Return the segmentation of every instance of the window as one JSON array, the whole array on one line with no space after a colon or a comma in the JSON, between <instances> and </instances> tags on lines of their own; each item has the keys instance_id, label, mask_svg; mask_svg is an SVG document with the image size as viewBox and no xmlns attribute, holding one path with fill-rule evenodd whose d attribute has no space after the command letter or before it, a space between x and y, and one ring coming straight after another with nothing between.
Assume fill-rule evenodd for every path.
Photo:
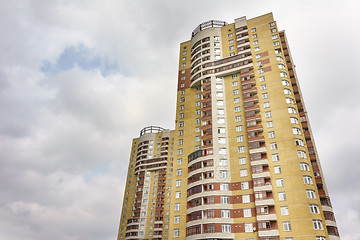
<instances>
[{"instance_id":1,"label":"window","mask_svg":"<svg viewBox=\"0 0 360 240\"><path fill-rule=\"evenodd\" d=\"M267 126L268 128L272 128L273 126L273 121L267 121Z\"/></svg>"},{"instance_id":2,"label":"window","mask_svg":"<svg viewBox=\"0 0 360 240\"><path fill-rule=\"evenodd\" d=\"M180 203L175 203L175 211L180 211Z\"/></svg>"},{"instance_id":3,"label":"window","mask_svg":"<svg viewBox=\"0 0 360 240\"><path fill-rule=\"evenodd\" d=\"M245 147L243 146L239 146L238 149L238 153L245 153Z\"/></svg>"},{"instance_id":4,"label":"window","mask_svg":"<svg viewBox=\"0 0 360 240\"><path fill-rule=\"evenodd\" d=\"M261 54L256 54L256 59L257 59L261 58Z\"/></svg>"},{"instance_id":5,"label":"window","mask_svg":"<svg viewBox=\"0 0 360 240\"><path fill-rule=\"evenodd\" d=\"M223 178L227 178L228 174L227 170L220 170L220 177Z\"/></svg>"},{"instance_id":6,"label":"window","mask_svg":"<svg viewBox=\"0 0 360 240\"><path fill-rule=\"evenodd\" d=\"M226 183L220 183L220 190L224 191L228 191L229 189L228 184Z\"/></svg>"},{"instance_id":7,"label":"window","mask_svg":"<svg viewBox=\"0 0 360 240\"><path fill-rule=\"evenodd\" d=\"M259 70L258 68L258 73L260 74L264 73L264 71L261 67ZM263 89L262 88L262 90L263 90Z\"/></svg>"},{"instance_id":8,"label":"window","mask_svg":"<svg viewBox=\"0 0 360 240\"><path fill-rule=\"evenodd\" d=\"M197 93L196 95L196 99L200 99L200 93Z\"/></svg>"},{"instance_id":9,"label":"window","mask_svg":"<svg viewBox=\"0 0 360 240\"><path fill-rule=\"evenodd\" d=\"M260 51L260 47L255 47L254 50L256 52Z\"/></svg>"},{"instance_id":10,"label":"window","mask_svg":"<svg viewBox=\"0 0 360 240\"><path fill-rule=\"evenodd\" d=\"M239 165L245 165L246 163L246 158L245 157L241 157L240 159L239 157Z\"/></svg>"},{"instance_id":11,"label":"window","mask_svg":"<svg viewBox=\"0 0 360 240\"><path fill-rule=\"evenodd\" d=\"M182 67L186 67L186 63L182 63Z\"/></svg>"},{"instance_id":12,"label":"window","mask_svg":"<svg viewBox=\"0 0 360 240\"><path fill-rule=\"evenodd\" d=\"M294 124L299 124L298 119L294 117L290 117L290 122Z\"/></svg>"},{"instance_id":13,"label":"window","mask_svg":"<svg viewBox=\"0 0 360 240\"><path fill-rule=\"evenodd\" d=\"M274 42L273 43L274 46L279 46L280 44L280 42L278 41L276 41Z\"/></svg>"},{"instance_id":14,"label":"window","mask_svg":"<svg viewBox=\"0 0 360 240\"><path fill-rule=\"evenodd\" d=\"M286 88L284 90L284 94L289 95L291 95L291 90Z\"/></svg>"},{"instance_id":15,"label":"window","mask_svg":"<svg viewBox=\"0 0 360 240\"><path fill-rule=\"evenodd\" d=\"M253 224L251 223L245 223L245 232L253 232Z\"/></svg>"},{"instance_id":16,"label":"window","mask_svg":"<svg viewBox=\"0 0 360 240\"><path fill-rule=\"evenodd\" d=\"M281 54L281 49L275 49L275 54Z\"/></svg>"},{"instance_id":17,"label":"window","mask_svg":"<svg viewBox=\"0 0 360 240\"><path fill-rule=\"evenodd\" d=\"M219 148L219 154L225 155L226 153L226 148Z\"/></svg>"},{"instance_id":18,"label":"window","mask_svg":"<svg viewBox=\"0 0 360 240\"><path fill-rule=\"evenodd\" d=\"M269 138L275 138L275 132L273 131L271 131L267 134L269 134Z\"/></svg>"},{"instance_id":19,"label":"window","mask_svg":"<svg viewBox=\"0 0 360 240\"><path fill-rule=\"evenodd\" d=\"M258 40L255 40L253 43L254 45L258 45L259 44Z\"/></svg>"},{"instance_id":20,"label":"window","mask_svg":"<svg viewBox=\"0 0 360 240\"><path fill-rule=\"evenodd\" d=\"M183 130L179 130L179 136L183 136Z\"/></svg>"},{"instance_id":21,"label":"window","mask_svg":"<svg viewBox=\"0 0 360 240\"><path fill-rule=\"evenodd\" d=\"M178 139L178 145L183 145L183 139Z\"/></svg>"},{"instance_id":22,"label":"window","mask_svg":"<svg viewBox=\"0 0 360 240\"><path fill-rule=\"evenodd\" d=\"M281 166L274 166L274 173L276 174L280 174L281 172Z\"/></svg>"},{"instance_id":23,"label":"window","mask_svg":"<svg viewBox=\"0 0 360 240\"><path fill-rule=\"evenodd\" d=\"M178 215L177 214L174 218L174 222L175 224L179 224L180 222L180 216Z\"/></svg>"},{"instance_id":24,"label":"window","mask_svg":"<svg viewBox=\"0 0 360 240\"><path fill-rule=\"evenodd\" d=\"M252 28L251 31L252 32L256 32L256 28Z\"/></svg>"},{"instance_id":25,"label":"window","mask_svg":"<svg viewBox=\"0 0 360 240\"><path fill-rule=\"evenodd\" d=\"M302 171L310 171L309 165L307 163L301 162L300 165Z\"/></svg>"},{"instance_id":26,"label":"window","mask_svg":"<svg viewBox=\"0 0 360 240\"><path fill-rule=\"evenodd\" d=\"M227 159L220 159L219 162L219 166L227 166Z\"/></svg>"},{"instance_id":27,"label":"window","mask_svg":"<svg viewBox=\"0 0 360 240\"><path fill-rule=\"evenodd\" d=\"M231 38L228 42L229 44L233 44L234 42L233 38L232 40Z\"/></svg>"},{"instance_id":28,"label":"window","mask_svg":"<svg viewBox=\"0 0 360 240\"><path fill-rule=\"evenodd\" d=\"M182 155L183 154L183 150L184 149L180 148L178 150L178 155Z\"/></svg>"},{"instance_id":29,"label":"window","mask_svg":"<svg viewBox=\"0 0 360 240\"><path fill-rule=\"evenodd\" d=\"M242 120L241 116L235 116L235 122L241 122Z\"/></svg>"},{"instance_id":30,"label":"window","mask_svg":"<svg viewBox=\"0 0 360 240\"><path fill-rule=\"evenodd\" d=\"M290 104L294 104L294 100L291 98L286 97L286 103Z\"/></svg>"},{"instance_id":31,"label":"window","mask_svg":"<svg viewBox=\"0 0 360 240\"><path fill-rule=\"evenodd\" d=\"M242 111L241 110L240 106L236 106L238 107L235 107L235 113Z\"/></svg>"},{"instance_id":32,"label":"window","mask_svg":"<svg viewBox=\"0 0 360 240\"><path fill-rule=\"evenodd\" d=\"M261 85L261 90L266 90L267 89L266 84L262 84L264 85Z\"/></svg>"},{"instance_id":33,"label":"window","mask_svg":"<svg viewBox=\"0 0 360 240\"><path fill-rule=\"evenodd\" d=\"M272 40L278 39L278 35L276 34L274 35L272 35Z\"/></svg>"},{"instance_id":34,"label":"window","mask_svg":"<svg viewBox=\"0 0 360 240\"><path fill-rule=\"evenodd\" d=\"M219 42L215 42L214 45L216 47L220 47L220 43Z\"/></svg>"},{"instance_id":35,"label":"window","mask_svg":"<svg viewBox=\"0 0 360 240\"><path fill-rule=\"evenodd\" d=\"M180 87L183 88L185 87L185 83L181 83Z\"/></svg>"},{"instance_id":36,"label":"window","mask_svg":"<svg viewBox=\"0 0 360 240\"><path fill-rule=\"evenodd\" d=\"M278 193L279 201L285 201L286 199L286 197L285 192L280 192Z\"/></svg>"},{"instance_id":37,"label":"window","mask_svg":"<svg viewBox=\"0 0 360 240\"><path fill-rule=\"evenodd\" d=\"M241 182L241 190L245 190L249 189L249 183L247 182Z\"/></svg>"},{"instance_id":38,"label":"window","mask_svg":"<svg viewBox=\"0 0 360 240\"><path fill-rule=\"evenodd\" d=\"M287 86L291 85L288 83L290 82L286 80L282 80L282 85ZM279 65L279 69L280 67L280 66L284 66L285 67L284 65L280 64Z\"/></svg>"},{"instance_id":39,"label":"window","mask_svg":"<svg viewBox=\"0 0 360 240\"><path fill-rule=\"evenodd\" d=\"M217 83L216 85L216 89L222 89L223 87L224 86L220 83Z\"/></svg>"},{"instance_id":40,"label":"window","mask_svg":"<svg viewBox=\"0 0 360 240\"><path fill-rule=\"evenodd\" d=\"M240 98L234 98L234 104L236 104L240 103Z\"/></svg>"},{"instance_id":41,"label":"window","mask_svg":"<svg viewBox=\"0 0 360 240\"><path fill-rule=\"evenodd\" d=\"M257 61L257 66L262 66L262 61Z\"/></svg>"},{"instance_id":42,"label":"window","mask_svg":"<svg viewBox=\"0 0 360 240\"><path fill-rule=\"evenodd\" d=\"M265 81L265 76L260 76L259 79L260 83L261 82Z\"/></svg>"},{"instance_id":43,"label":"window","mask_svg":"<svg viewBox=\"0 0 360 240\"><path fill-rule=\"evenodd\" d=\"M222 224L222 232L225 233L231 233L231 225L229 224Z\"/></svg>"},{"instance_id":44,"label":"window","mask_svg":"<svg viewBox=\"0 0 360 240\"><path fill-rule=\"evenodd\" d=\"M225 118L218 118L218 123L221 124L225 123Z\"/></svg>"},{"instance_id":45,"label":"window","mask_svg":"<svg viewBox=\"0 0 360 240\"><path fill-rule=\"evenodd\" d=\"M264 102L264 108L269 108L270 107L270 103L268 102Z\"/></svg>"},{"instance_id":46,"label":"window","mask_svg":"<svg viewBox=\"0 0 360 240\"><path fill-rule=\"evenodd\" d=\"M303 140L299 139L295 139L295 145L298 146L304 146L304 144Z\"/></svg>"},{"instance_id":47,"label":"window","mask_svg":"<svg viewBox=\"0 0 360 240\"><path fill-rule=\"evenodd\" d=\"M314 190L308 189L306 190L307 198L312 199L316 199L316 195Z\"/></svg>"},{"instance_id":48,"label":"window","mask_svg":"<svg viewBox=\"0 0 360 240\"><path fill-rule=\"evenodd\" d=\"M283 224L284 231L291 231L291 226L290 221L284 221Z\"/></svg>"},{"instance_id":49,"label":"window","mask_svg":"<svg viewBox=\"0 0 360 240\"><path fill-rule=\"evenodd\" d=\"M181 192L180 191L176 191L175 199L176 198L180 198L181 196Z\"/></svg>"},{"instance_id":50,"label":"window","mask_svg":"<svg viewBox=\"0 0 360 240\"><path fill-rule=\"evenodd\" d=\"M233 37L233 33L232 33L228 34L229 39L231 37Z\"/></svg>"},{"instance_id":51,"label":"window","mask_svg":"<svg viewBox=\"0 0 360 240\"><path fill-rule=\"evenodd\" d=\"M219 137L218 139L218 143L221 144L226 144L226 138L224 137Z\"/></svg>"},{"instance_id":52,"label":"window","mask_svg":"<svg viewBox=\"0 0 360 240\"><path fill-rule=\"evenodd\" d=\"M174 237L179 237L179 229L177 228L175 229L174 230Z\"/></svg>"},{"instance_id":53,"label":"window","mask_svg":"<svg viewBox=\"0 0 360 240\"><path fill-rule=\"evenodd\" d=\"M271 33L275 33L277 31L276 28L272 28L271 30L270 28Z\"/></svg>"},{"instance_id":54,"label":"window","mask_svg":"<svg viewBox=\"0 0 360 240\"><path fill-rule=\"evenodd\" d=\"M243 217L252 217L251 209L250 208L247 208L243 209Z\"/></svg>"},{"instance_id":55,"label":"window","mask_svg":"<svg viewBox=\"0 0 360 240\"><path fill-rule=\"evenodd\" d=\"M180 113L179 117L180 119L184 118L184 113Z\"/></svg>"},{"instance_id":56,"label":"window","mask_svg":"<svg viewBox=\"0 0 360 240\"><path fill-rule=\"evenodd\" d=\"M243 129L242 125L238 125L237 127L236 125L236 132L242 132L243 130Z\"/></svg>"},{"instance_id":57,"label":"window","mask_svg":"<svg viewBox=\"0 0 360 240\"><path fill-rule=\"evenodd\" d=\"M313 225L315 230L323 230L323 228L322 221L320 220L313 220Z\"/></svg>"},{"instance_id":58,"label":"window","mask_svg":"<svg viewBox=\"0 0 360 240\"><path fill-rule=\"evenodd\" d=\"M242 203L250 203L250 195L246 194L247 195L242 195Z\"/></svg>"},{"instance_id":59,"label":"window","mask_svg":"<svg viewBox=\"0 0 360 240\"><path fill-rule=\"evenodd\" d=\"M280 160L279 157L279 155L277 154L272 154L272 160L275 162Z\"/></svg>"},{"instance_id":60,"label":"window","mask_svg":"<svg viewBox=\"0 0 360 240\"><path fill-rule=\"evenodd\" d=\"M177 176L181 176L182 174L182 169L177 169Z\"/></svg>"},{"instance_id":61,"label":"window","mask_svg":"<svg viewBox=\"0 0 360 240\"><path fill-rule=\"evenodd\" d=\"M325 240L327 239L323 236L316 236L316 240Z\"/></svg>"},{"instance_id":62,"label":"window","mask_svg":"<svg viewBox=\"0 0 360 240\"><path fill-rule=\"evenodd\" d=\"M200 118L196 118L195 121L196 124L200 124ZM200 111L200 110L199 109L199 111ZM199 112L199 114L200 114L200 113Z\"/></svg>"},{"instance_id":63,"label":"window","mask_svg":"<svg viewBox=\"0 0 360 240\"><path fill-rule=\"evenodd\" d=\"M268 99L268 93L263 93L262 96L263 99Z\"/></svg>"},{"instance_id":64,"label":"window","mask_svg":"<svg viewBox=\"0 0 360 240\"><path fill-rule=\"evenodd\" d=\"M304 177L303 175L304 184L313 184L313 182L311 176L309 176L305 175Z\"/></svg>"},{"instance_id":65,"label":"window","mask_svg":"<svg viewBox=\"0 0 360 240\"><path fill-rule=\"evenodd\" d=\"M233 88L234 87L238 86L238 81L233 81L232 84Z\"/></svg>"},{"instance_id":66,"label":"window","mask_svg":"<svg viewBox=\"0 0 360 240\"><path fill-rule=\"evenodd\" d=\"M257 38L257 34L253 34L252 37L253 38Z\"/></svg>"},{"instance_id":67,"label":"window","mask_svg":"<svg viewBox=\"0 0 360 240\"><path fill-rule=\"evenodd\" d=\"M272 117L271 111L267 111L266 113L265 111L265 117L268 118Z\"/></svg>"},{"instance_id":68,"label":"window","mask_svg":"<svg viewBox=\"0 0 360 240\"><path fill-rule=\"evenodd\" d=\"M283 57L280 56L276 56L277 61L282 62L284 61Z\"/></svg>"},{"instance_id":69,"label":"window","mask_svg":"<svg viewBox=\"0 0 360 240\"><path fill-rule=\"evenodd\" d=\"M221 218L230 218L230 210L221 210Z\"/></svg>"},{"instance_id":70,"label":"window","mask_svg":"<svg viewBox=\"0 0 360 240\"><path fill-rule=\"evenodd\" d=\"M275 142L271 142L270 144L270 148L273 150L277 149L277 143Z\"/></svg>"},{"instance_id":71,"label":"window","mask_svg":"<svg viewBox=\"0 0 360 240\"><path fill-rule=\"evenodd\" d=\"M223 127L219 127L218 129L218 133L225 133L225 128Z\"/></svg>"},{"instance_id":72,"label":"window","mask_svg":"<svg viewBox=\"0 0 360 240\"><path fill-rule=\"evenodd\" d=\"M181 187L181 180L176 180L176 187Z\"/></svg>"},{"instance_id":73,"label":"window","mask_svg":"<svg viewBox=\"0 0 360 240\"><path fill-rule=\"evenodd\" d=\"M219 41L220 39L220 37L218 36L214 36L214 41Z\"/></svg>"},{"instance_id":74,"label":"window","mask_svg":"<svg viewBox=\"0 0 360 240\"><path fill-rule=\"evenodd\" d=\"M293 127L292 130L293 130L293 134L296 135L301 135L301 130L299 128Z\"/></svg>"},{"instance_id":75,"label":"window","mask_svg":"<svg viewBox=\"0 0 360 240\"><path fill-rule=\"evenodd\" d=\"M307 158L306 153L305 151L299 150L297 151L298 155L298 158Z\"/></svg>"},{"instance_id":76,"label":"window","mask_svg":"<svg viewBox=\"0 0 360 240\"><path fill-rule=\"evenodd\" d=\"M275 22L270 22L272 23L269 23L270 28L271 27L275 26Z\"/></svg>"},{"instance_id":77,"label":"window","mask_svg":"<svg viewBox=\"0 0 360 240\"><path fill-rule=\"evenodd\" d=\"M183 98L182 96L180 99L180 102L184 102L185 100L184 96Z\"/></svg>"},{"instance_id":78,"label":"window","mask_svg":"<svg viewBox=\"0 0 360 240\"><path fill-rule=\"evenodd\" d=\"M281 206L280 208L281 212L281 216L282 215L284 216L289 215L288 207L286 206Z\"/></svg>"},{"instance_id":79,"label":"window","mask_svg":"<svg viewBox=\"0 0 360 240\"><path fill-rule=\"evenodd\" d=\"M195 132L200 132L200 127L196 127L195 130Z\"/></svg>"},{"instance_id":80,"label":"window","mask_svg":"<svg viewBox=\"0 0 360 240\"><path fill-rule=\"evenodd\" d=\"M239 93L239 89L235 89L234 91L233 89L233 95L238 95Z\"/></svg>"},{"instance_id":81,"label":"window","mask_svg":"<svg viewBox=\"0 0 360 240\"><path fill-rule=\"evenodd\" d=\"M247 175L247 169L240 169L240 177L246 177Z\"/></svg>"},{"instance_id":82,"label":"window","mask_svg":"<svg viewBox=\"0 0 360 240\"><path fill-rule=\"evenodd\" d=\"M238 136L237 137L237 142L244 142L244 136L242 135Z\"/></svg>"},{"instance_id":83,"label":"window","mask_svg":"<svg viewBox=\"0 0 360 240\"><path fill-rule=\"evenodd\" d=\"M296 112L295 108L291 107L288 107L288 112L291 114L296 114Z\"/></svg>"},{"instance_id":84,"label":"window","mask_svg":"<svg viewBox=\"0 0 360 240\"><path fill-rule=\"evenodd\" d=\"M278 178L280 179L276 179L276 183L277 187L283 187L284 186L284 182L282 178Z\"/></svg>"},{"instance_id":85,"label":"window","mask_svg":"<svg viewBox=\"0 0 360 240\"><path fill-rule=\"evenodd\" d=\"M234 46L229 46L229 50L231 51L234 50Z\"/></svg>"},{"instance_id":86,"label":"window","mask_svg":"<svg viewBox=\"0 0 360 240\"><path fill-rule=\"evenodd\" d=\"M314 204L311 204L309 205L310 209L311 214L312 213L319 214L320 213L318 205Z\"/></svg>"},{"instance_id":87,"label":"window","mask_svg":"<svg viewBox=\"0 0 360 240\"><path fill-rule=\"evenodd\" d=\"M221 196L221 203L224 204L229 204L229 196Z\"/></svg>"},{"instance_id":88,"label":"window","mask_svg":"<svg viewBox=\"0 0 360 240\"><path fill-rule=\"evenodd\" d=\"M284 72L280 72L280 76L283 77L287 77L287 73Z\"/></svg>"}]
</instances>

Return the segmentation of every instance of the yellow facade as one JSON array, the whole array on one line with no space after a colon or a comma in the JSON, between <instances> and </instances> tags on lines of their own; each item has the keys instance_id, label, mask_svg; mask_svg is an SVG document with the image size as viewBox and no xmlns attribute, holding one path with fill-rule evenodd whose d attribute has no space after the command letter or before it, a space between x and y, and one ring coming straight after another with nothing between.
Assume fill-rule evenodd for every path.
<instances>
[{"instance_id":1,"label":"yellow facade","mask_svg":"<svg viewBox=\"0 0 360 240\"><path fill-rule=\"evenodd\" d=\"M181 43L179 54L179 67L175 131L158 128L145 128L140 137L133 140L118 239L258 239L262 240L339 239L337 228L300 90L284 31L279 31L271 13L251 19L239 18L230 24L220 21L209 21L201 24L193 31L191 40Z\"/></svg>"}]
</instances>

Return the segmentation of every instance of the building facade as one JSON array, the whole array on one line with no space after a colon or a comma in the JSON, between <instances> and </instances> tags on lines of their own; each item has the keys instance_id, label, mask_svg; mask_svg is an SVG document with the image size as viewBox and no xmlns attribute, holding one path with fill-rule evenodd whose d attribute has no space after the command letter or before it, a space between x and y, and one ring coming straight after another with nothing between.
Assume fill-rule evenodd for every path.
<instances>
[{"instance_id":1,"label":"building facade","mask_svg":"<svg viewBox=\"0 0 360 240\"><path fill-rule=\"evenodd\" d=\"M191 40L180 44L176 121L175 131L156 127L147 127L142 130L139 137L133 140L119 231L118 239L192 239L297 240L309 240L340 239L307 115L284 30L279 31L271 13L253 19L239 18L230 24L222 21L210 21L200 24L192 33Z\"/></svg>"}]
</instances>

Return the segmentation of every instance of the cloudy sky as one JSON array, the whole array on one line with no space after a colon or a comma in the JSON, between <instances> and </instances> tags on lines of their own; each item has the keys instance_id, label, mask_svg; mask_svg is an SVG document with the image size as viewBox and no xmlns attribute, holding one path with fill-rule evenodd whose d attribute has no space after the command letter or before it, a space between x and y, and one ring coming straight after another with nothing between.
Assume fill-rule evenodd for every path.
<instances>
[{"instance_id":1,"label":"cloudy sky","mask_svg":"<svg viewBox=\"0 0 360 240\"><path fill-rule=\"evenodd\" d=\"M231 22L236 18L246 15L249 19L272 11L280 29L286 29L287 34L314 134L341 235L343 240L360 240L360 181L356 170L360 165L360 132L359 128L360 108L357 104L360 86L357 58L360 52L358 40L360 19L358 11L360 6L358 1L264 1L215 1L135 0L131 1L111 0L102 1L98 0L20 0L12 1L0 0L0 230L0 239L9 240L111 240L116 240L131 139L137 136L142 127L153 124L168 128L174 128L178 47L180 42L188 40L192 31L198 24L207 20L216 19Z\"/></svg>"}]
</instances>

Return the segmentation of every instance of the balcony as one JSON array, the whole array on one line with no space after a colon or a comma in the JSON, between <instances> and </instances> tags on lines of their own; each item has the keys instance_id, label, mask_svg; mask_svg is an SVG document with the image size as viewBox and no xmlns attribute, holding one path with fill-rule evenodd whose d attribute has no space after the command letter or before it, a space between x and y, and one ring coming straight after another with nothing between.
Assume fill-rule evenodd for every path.
<instances>
[{"instance_id":1,"label":"balcony","mask_svg":"<svg viewBox=\"0 0 360 240\"><path fill-rule=\"evenodd\" d=\"M259 238L260 237L266 237L275 236L279 236L279 230L277 229L274 229L270 230L266 230L258 231Z\"/></svg>"},{"instance_id":2,"label":"balcony","mask_svg":"<svg viewBox=\"0 0 360 240\"><path fill-rule=\"evenodd\" d=\"M274 214L267 214L259 215L255 216L257 217L257 221L276 221L277 219L276 214L272 213Z\"/></svg>"},{"instance_id":3,"label":"balcony","mask_svg":"<svg viewBox=\"0 0 360 240\"><path fill-rule=\"evenodd\" d=\"M255 200L255 205L258 206L263 206L265 205L272 206L276 205L274 204L274 200L273 198L269 198L267 199Z\"/></svg>"},{"instance_id":4,"label":"balcony","mask_svg":"<svg viewBox=\"0 0 360 240\"><path fill-rule=\"evenodd\" d=\"M260 177L266 178L270 178L270 172L268 171L263 171L265 172L257 173L253 173L252 176L254 178L262 178Z\"/></svg>"},{"instance_id":5,"label":"balcony","mask_svg":"<svg viewBox=\"0 0 360 240\"><path fill-rule=\"evenodd\" d=\"M261 148L251 149L250 148L249 153L252 154L257 153L261 153L266 152L266 147L259 147Z\"/></svg>"},{"instance_id":6,"label":"balcony","mask_svg":"<svg viewBox=\"0 0 360 240\"><path fill-rule=\"evenodd\" d=\"M254 187L254 191L272 191L272 185L270 184L267 185ZM253 177L255 178L254 175Z\"/></svg>"}]
</instances>

